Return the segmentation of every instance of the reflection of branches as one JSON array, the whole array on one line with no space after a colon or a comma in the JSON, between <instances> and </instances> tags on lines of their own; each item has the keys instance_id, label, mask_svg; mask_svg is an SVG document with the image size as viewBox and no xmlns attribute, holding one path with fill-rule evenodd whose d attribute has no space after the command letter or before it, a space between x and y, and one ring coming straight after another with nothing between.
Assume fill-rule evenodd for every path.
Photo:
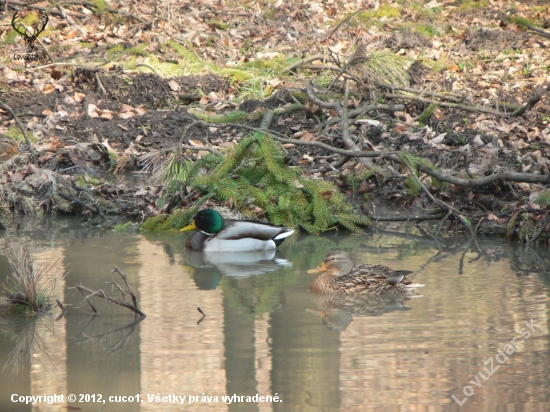
<instances>
[{"instance_id":1,"label":"reflection of branches","mask_svg":"<svg viewBox=\"0 0 550 412\"><path fill-rule=\"evenodd\" d=\"M9 317L0 317L0 332L15 342L15 347L10 353L4 368L11 363L13 373L18 373L20 366L31 361L31 356L35 355L44 354L49 361L54 365L56 365L48 353L44 337L39 334L38 329L39 323L46 324L43 322L50 321L50 323L47 327L48 331L53 330L53 323L51 323L51 316L44 314L33 317L25 317L21 316Z\"/></svg>"},{"instance_id":2,"label":"reflection of branches","mask_svg":"<svg viewBox=\"0 0 550 412\"><path fill-rule=\"evenodd\" d=\"M545 253L538 253L542 250L531 246L516 245L509 245L505 250L506 256L510 259L512 268L518 276L527 275L533 272L538 274L546 285L550 285L550 263L548 259L547 249L544 250Z\"/></svg>"},{"instance_id":3,"label":"reflection of branches","mask_svg":"<svg viewBox=\"0 0 550 412\"><path fill-rule=\"evenodd\" d=\"M83 344L92 342L101 343L104 339L116 334L120 333L121 337L112 345L109 345L109 349L113 354L123 349L129 341L137 326L144 318L144 317L135 318L131 323L123 327L121 327L105 333L92 336L87 336L86 331L89 327L97 318L94 314L90 319L83 330L79 334L76 339L76 344Z\"/></svg>"}]
</instances>

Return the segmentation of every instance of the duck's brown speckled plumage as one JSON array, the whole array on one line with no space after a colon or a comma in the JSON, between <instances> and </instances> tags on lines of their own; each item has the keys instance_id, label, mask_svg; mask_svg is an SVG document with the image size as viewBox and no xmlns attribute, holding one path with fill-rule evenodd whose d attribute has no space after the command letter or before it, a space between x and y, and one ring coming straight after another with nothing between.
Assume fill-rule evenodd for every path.
<instances>
[{"instance_id":1,"label":"duck's brown speckled plumage","mask_svg":"<svg viewBox=\"0 0 550 412\"><path fill-rule=\"evenodd\" d=\"M413 272L406 270L394 270L386 266L374 264L366 264L354 266L348 254L344 252L339 251L335 252L331 252L326 258L324 262L315 269L310 270L309 273L323 272L311 282L310 291L322 294L382 294L392 296L397 296L410 293L414 293L414 289L423 285L414 283L405 276Z\"/></svg>"}]
</instances>

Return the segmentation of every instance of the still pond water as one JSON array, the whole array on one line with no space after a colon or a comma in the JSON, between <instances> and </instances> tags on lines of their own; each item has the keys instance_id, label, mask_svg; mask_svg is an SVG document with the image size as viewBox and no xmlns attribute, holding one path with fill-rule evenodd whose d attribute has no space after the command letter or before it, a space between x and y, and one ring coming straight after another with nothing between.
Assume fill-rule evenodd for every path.
<instances>
[{"instance_id":1,"label":"still pond water","mask_svg":"<svg viewBox=\"0 0 550 412\"><path fill-rule=\"evenodd\" d=\"M59 260L59 270L69 273L57 283L57 296L69 308L66 316L58 320L58 307L50 315L28 322L18 318L0 318L0 411L405 411L550 411L549 288L549 251L513 247L497 241L453 239L438 244L427 238L377 232L361 236L290 238L276 254L209 256L184 252L184 235L133 234L108 232L82 227L76 219L22 221L20 229L0 234L0 283L11 271L5 254L23 244L36 259ZM356 262L385 264L394 268L419 271L412 278L426 286L419 290L422 296L402 302L348 302L339 307L312 298L307 287L314 276L305 272L320 263L328 250L337 248L348 250ZM116 266L127 274L147 318L140 322L127 310L92 298L101 315L93 316L74 286L79 283L120 297L109 281L123 282L111 269ZM42 395L64 395L63 402L49 405L42 400L33 406L11 400ZM123 396L134 396L133 402L114 403ZM253 395L274 397L281 402L268 402ZM187 397L181 406L172 396ZM244 398L229 400L222 397L235 394ZM77 396L75 403L66 400L70 393Z\"/></svg>"}]
</instances>

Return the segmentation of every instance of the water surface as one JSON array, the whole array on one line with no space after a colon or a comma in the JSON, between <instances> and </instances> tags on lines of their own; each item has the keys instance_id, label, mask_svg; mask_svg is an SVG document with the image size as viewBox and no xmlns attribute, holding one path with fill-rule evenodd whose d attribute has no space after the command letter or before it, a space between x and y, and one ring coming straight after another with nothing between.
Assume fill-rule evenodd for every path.
<instances>
[{"instance_id":1,"label":"water surface","mask_svg":"<svg viewBox=\"0 0 550 412\"><path fill-rule=\"evenodd\" d=\"M67 305L68 315L56 321L59 310L30 322L15 317L0 319L0 411L110 410L115 411L477 411L550 411L550 354L548 346L548 283L550 254L546 251L517 248L497 241L453 239L437 242L420 236L376 233L359 236L289 238L276 254L213 256L184 252L184 235L124 234L88 229L72 218L51 220L22 221L19 231L9 230L0 240L0 283L11 270L4 253L23 244L37 259L58 259L61 270L69 273L58 281L57 297ZM426 286L418 290L422 296L401 302L354 301L338 306L328 301L316 299L306 290L314 276L305 272L321 262L327 251L338 248L348 250L356 262L385 264L397 269L416 270L413 280ZM111 270L115 265L127 274L146 318L139 322L127 309L92 299L100 315L94 317L75 286L79 283L121 298L111 281L122 282ZM27 405L10 401L12 395L99 394L107 403L79 402ZM490 378L485 371L487 359L493 358L493 370L499 365L496 355L514 338L517 345ZM109 403L108 397L140 394L142 402ZM256 396L278 396L282 402L261 402ZM225 402L221 397L236 394L245 402ZM181 406L170 395L188 396ZM525 338L526 321L534 330ZM150 401L146 395L167 397ZM197 398L189 405L189 395Z\"/></svg>"}]
</instances>

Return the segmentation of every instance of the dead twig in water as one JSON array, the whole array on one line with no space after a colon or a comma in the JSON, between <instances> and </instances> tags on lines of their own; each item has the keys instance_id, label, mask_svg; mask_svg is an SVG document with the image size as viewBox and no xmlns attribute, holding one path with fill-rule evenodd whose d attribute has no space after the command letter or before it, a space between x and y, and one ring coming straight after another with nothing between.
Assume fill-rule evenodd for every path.
<instances>
[{"instance_id":1,"label":"dead twig in water","mask_svg":"<svg viewBox=\"0 0 550 412\"><path fill-rule=\"evenodd\" d=\"M120 306L130 309L136 314L144 318L146 315L138 309L137 299L135 294L127 277L119 268L115 267L111 272L117 272L125 282L127 289L123 290L119 285L113 282L119 289L123 295L123 299L125 300L125 293L129 294L132 299L132 304L125 301L124 302L107 295L102 289L95 291L90 289L79 283L76 287L85 297L85 299L91 307L94 314L98 314L98 312L90 301L90 296L97 296Z\"/></svg>"},{"instance_id":2,"label":"dead twig in water","mask_svg":"<svg viewBox=\"0 0 550 412\"><path fill-rule=\"evenodd\" d=\"M56 299L56 302L60 308L62 312L61 313L57 319L56 317L56 321L57 321L63 318L64 314L65 316L66 309L62 302L58 299Z\"/></svg>"},{"instance_id":3,"label":"dead twig in water","mask_svg":"<svg viewBox=\"0 0 550 412\"><path fill-rule=\"evenodd\" d=\"M207 315L202 311L200 307L197 307L198 312L201 314L202 314L202 316L197 323L198 326L204 319L205 319Z\"/></svg>"}]
</instances>

